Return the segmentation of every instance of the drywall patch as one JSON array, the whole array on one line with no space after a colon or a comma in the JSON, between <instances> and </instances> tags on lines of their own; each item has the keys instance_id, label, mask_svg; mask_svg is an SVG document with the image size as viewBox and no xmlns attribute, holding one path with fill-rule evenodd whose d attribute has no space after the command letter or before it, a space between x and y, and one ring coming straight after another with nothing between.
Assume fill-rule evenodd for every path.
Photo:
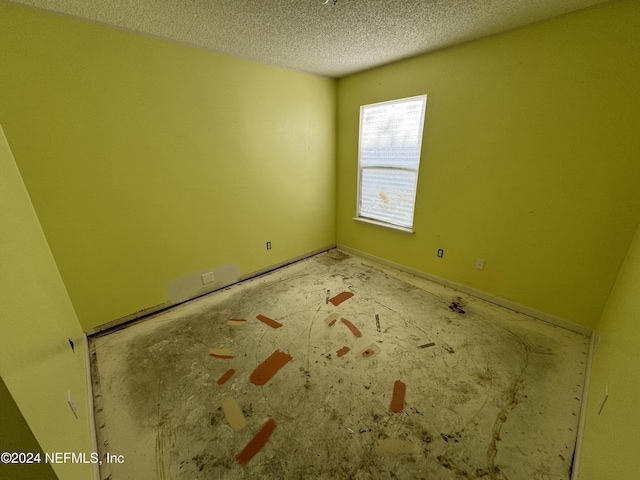
<instances>
[{"instance_id":1,"label":"drywall patch","mask_svg":"<svg viewBox=\"0 0 640 480\"><path fill-rule=\"evenodd\" d=\"M168 286L168 296L170 301L174 303L179 303L190 299L219 289L237 282L239 275L239 265L228 263L212 269L206 269L172 280ZM206 284L202 283L202 275L213 272L214 281Z\"/></svg>"}]
</instances>

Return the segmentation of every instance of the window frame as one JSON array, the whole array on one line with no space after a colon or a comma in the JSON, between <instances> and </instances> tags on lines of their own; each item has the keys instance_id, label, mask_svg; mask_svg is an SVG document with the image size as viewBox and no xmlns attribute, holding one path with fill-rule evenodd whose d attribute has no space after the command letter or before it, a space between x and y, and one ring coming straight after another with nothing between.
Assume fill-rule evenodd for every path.
<instances>
[{"instance_id":1,"label":"window frame","mask_svg":"<svg viewBox=\"0 0 640 480\"><path fill-rule=\"evenodd\" d=\"M424 126L426 119L426 112L427 94L412 96L364 105L361 105L360 109L358 143L358 168L356 208L356 216L353 220L363 223L398 231L409 234L414 234L415 207L417 196L419 170L422 156L422 145L424 138ZM367 107L380 106L386 104L398 104L417 100L418 99L423 100L419 128L419 136L420 140L419 145L417 166L415 169L402 166L390 166L386 165L376 166L370 166L363 167L361 159L362 144L363 122L364 113ZM415 183L413 187L413 213L410 226L399 225L361 214L362 195L362 186L363 170L367 168L383 168L393 170L398 170L415 172Z\"/></svg>"}]
</instances>

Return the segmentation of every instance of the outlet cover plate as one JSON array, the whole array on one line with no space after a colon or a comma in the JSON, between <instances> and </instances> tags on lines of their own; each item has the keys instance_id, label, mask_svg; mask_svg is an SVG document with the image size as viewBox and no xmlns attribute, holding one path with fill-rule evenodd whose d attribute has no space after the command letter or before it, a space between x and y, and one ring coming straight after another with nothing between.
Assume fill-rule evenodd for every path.
<instances>
[{"instance_id":1,"label":"outlet cover plate","mask_svg":"<svg viewBox=\"0 0 640 480\"><path fill-rule=\"evenodd\" d=\"M76 404L72 396L70 391L68 391L68 396L67 400L70 407L76 419L78 419L78 409Z\"/></svg>"},{"instance_id":2,"label":"outlet cover plate","mask_svg":"<svg viewBox=\"0 0 640 480\"><path fill-rule=\"evenodd\" d=\"M215 279L214 274L213 272L208 272L201 275L203 285L205 285L214 282Z\"/></svg>"}]
</instances>

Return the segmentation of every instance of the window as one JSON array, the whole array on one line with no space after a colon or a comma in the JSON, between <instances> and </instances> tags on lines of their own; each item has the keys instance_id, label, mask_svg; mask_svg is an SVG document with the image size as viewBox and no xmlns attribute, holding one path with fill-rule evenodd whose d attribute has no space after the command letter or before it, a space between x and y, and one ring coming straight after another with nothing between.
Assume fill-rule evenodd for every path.
<instances>
[{"instance_id":1,"label":"window","mask_svg":"<svg viewBox=\"0 0 640 480\"><path fill-rule=\"evenodd\" d=\"M413 97L362 106L360 112L358 192L357 219L377 223L409 231L412 229L420 158L426 101L426 95Z\"/></svg>"}]
</instances>

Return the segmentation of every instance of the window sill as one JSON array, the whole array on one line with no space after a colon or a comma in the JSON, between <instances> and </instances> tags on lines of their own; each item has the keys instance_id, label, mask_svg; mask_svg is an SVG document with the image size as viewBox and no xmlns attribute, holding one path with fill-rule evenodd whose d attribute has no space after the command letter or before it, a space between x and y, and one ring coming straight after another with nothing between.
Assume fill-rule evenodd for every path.
<instances>
[{"instance_id":1,"label":"window sill","mask_svg":"<svg viewBox=\"0 0 640 480\"><path fill-rule=\"evenodd\" d=\"M382 228L399 232L408 235L412 236L414 234L414 230L409 228L394 225L362 217L354 217L353 220L362 223L376 226Z\"/></svg>"}]
</instances>

